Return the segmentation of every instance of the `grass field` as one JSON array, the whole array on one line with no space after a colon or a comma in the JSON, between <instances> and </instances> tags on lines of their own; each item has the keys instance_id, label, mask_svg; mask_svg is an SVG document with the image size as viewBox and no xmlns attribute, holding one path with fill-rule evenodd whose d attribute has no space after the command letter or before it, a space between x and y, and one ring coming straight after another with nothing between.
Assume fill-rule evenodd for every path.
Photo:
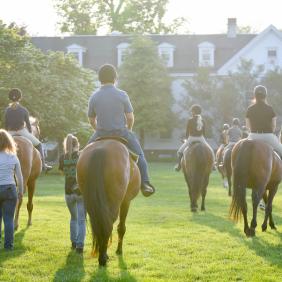
<instances>
[{"instance_id":1,"label":"grass field","mask_svg":"<svg viewBox=\"0 0 282 282\"><path fill-rule=\"evenodd\" d=\"M34 204L33 223L32 227L26 228L27 213L24 205L21 211L20 226L15 235L15 250L11 252L3 252L3 242L0 249L0 281L183 281L282 281L282 191L275 197L273 212L278 231L261 232L260 225L262 224L263 212L259 210L257 237L252 239L245 238L242 227L242 222L236 225L228 219L228 212L230 200L225 189L221 187L221 182L218 173L212 173L206 200L206 212L191 213L189 208L187 190L183 175L172 171L172 164L164 163L150 165L151 176L158 190L156 194L150 198L145 198L140 195L133 201L127 221L127 231L124 242L124 257L116 257L115 250L117 241L116 226L113 238L113 244L109 250L109 263L107 269L98 269L97 260L90 257L91 244L90 227L88 229L84 257L70 250L69 229L69 215L64 201L63 182L63 177L55 175L41 177L38 182ZM249 211L251 211L250 202L250 197L248 194Z\"/></svg>"}]
</instances>

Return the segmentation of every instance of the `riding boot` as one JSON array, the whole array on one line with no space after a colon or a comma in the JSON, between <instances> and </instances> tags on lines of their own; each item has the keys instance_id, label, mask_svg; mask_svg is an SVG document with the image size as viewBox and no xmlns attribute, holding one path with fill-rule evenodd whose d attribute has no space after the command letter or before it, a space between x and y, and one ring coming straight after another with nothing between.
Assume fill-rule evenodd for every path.
<instances>
[{"instance_id":1,"label":"riding boot","mask_svg":"<svg viewBox=\"0 0 282 282\"><path fill-rule=\"evenodd\" d=\"M39 145L35 146L35 147L39 152L41 156L42 165L42 169L45 171L48 171L52 169L52 166L50 166L45 163L45 159L42 147L42 145L40 142Z\"/></svg>"},{"instance_id":2,"label":"riding boot","mask_svg":"<svg viewBox=\"0 0 282 282\"><path fill-rule=\"evenodd\" d=\"M178 162L175 166L175 168L174 166L175 171L180 171L181 169L181 163L183 155L184 154L179 152L178 155Z\"/></svg>"},{"instance_id":3,"label":"riding boot","mask_svg":"<svg viewBox=\"0 0 282 282\"><path fill-rule=\"evenodd\" d=\"M144 181L146 182L142 182L141 185L141 191L143 195L143 196L148 197L155 193L155 187L148 181Z\"/></svg>"}]
</instances>

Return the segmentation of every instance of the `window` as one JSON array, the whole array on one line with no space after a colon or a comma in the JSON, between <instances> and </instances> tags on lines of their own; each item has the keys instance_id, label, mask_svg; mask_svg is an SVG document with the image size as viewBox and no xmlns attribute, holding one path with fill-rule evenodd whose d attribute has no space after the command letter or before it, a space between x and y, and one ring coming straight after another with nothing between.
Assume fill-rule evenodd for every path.
<instances>
[{"instance_id":1,"label":"window","mask_svg":"<svg viewBox=\"0 0 282 282\"><path fill-rule=\"evenodd\" d=\"M86 50L84 47L74 44L67 47L67 52L68 54L72 54L77 60L80 65L83 66L83 55Z\"/></svg>"},{"instance_id":2,"label":"window","mask_svg":"<svg viewBox=\"0 0 282 282\"><path fill-rule=\"evenodd\" d=\"M214 59L215 47L212 43L206 42L204 42L198 45L199 59L199 66L206 67L213 67L214 65Z\"/></svg>"},{"instance_id":3,"label":"window","mask_svg":"<svg viewBox=\"0 0 282 282\"><path fill-rule=\"evenodd\" d=\"M121 66L125 59L129 50L130 49L128 49L130 45L128 44L130 43L122 43L117 46L117 63L118 67Z\"/></svg>"},{"instance_id":4,"label":"window","mask_svg":"<svg viewBox=\"0 0 282 282\"><path fill-rule=\"evenodd\" d=\"M269 48L268 47L267 53L267 57L268 65L273 66L275 66L277 63L277 49L273 47Z\"/></svg>"},{"instance_id":5,"label":"window","mask_svg":"<svg viewBox=\"0 0 282 282\"><path fill-rule=\"evenodd\" d=\"M167 43L163 43L158 46L158 52L160 57L163 61L166 67L173 67L174 65L174 53L175 47L172 45Z\"/></svg>"}]
</instances>

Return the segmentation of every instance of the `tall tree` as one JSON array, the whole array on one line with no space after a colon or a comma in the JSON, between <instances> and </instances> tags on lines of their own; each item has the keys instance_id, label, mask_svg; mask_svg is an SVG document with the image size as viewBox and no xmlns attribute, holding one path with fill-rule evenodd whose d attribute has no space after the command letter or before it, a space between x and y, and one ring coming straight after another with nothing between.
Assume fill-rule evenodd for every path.
<instances>
[{"instance_id":1,"label":"tall tree","mask_svg":"<svg viewBox=\"0 0 282 282\"><path fill-rule=\"evenodd\" d=\"M109 31L117 31L125 33L136 33L140 34L147 33L167 33L174 32L187 21L183 18L175 18L171 24L164 24L164 17L166 13L166 8L169 0L56 0L55 7L62 20L59 24L62 32L70 32L74 34L96 34L99 28L105 28Z\"/></svg>"},{"instance_id":2,"label":"tall tree","mask_svg":"<svg viewBox=\"0 0 282 282\"><path fill-rule=\"evenodd\" d=\"M131 99L135 112L135 128L139 131L141 144L144 144L145 133L166 131L170 127L173 120L173 116L171 111L172 101L172 97L170 87L170 78L163 61L159 58L155 44L153 41L146 37L137 36L139 37L134 38L131 44L130 49L121 67L119 76L121 88L127 91Z\"/></svg>"},{"instance_id":3,"label":"tall tree","mask_svg":"<svg viewBox=\"0 0 282 282\"><path fill-rule=\"evenodd\" d=\"M45 54L31 44L28 37L18 35L18 28L7 28L4 24L0 24L0 31L0 109L2 117L4 107L8 104L7 93L13 87L19 87L23 92L23 98L22 102L29 110L31 114L39 118L43 136L53 139L60 140L69 132L81 132L87 121L86 115L87 103L88 98L94 87L94 80L93 73L86 69L81 68L78 63L73 57L60 52L50 52Z\"/></svg>"}]
</instances>

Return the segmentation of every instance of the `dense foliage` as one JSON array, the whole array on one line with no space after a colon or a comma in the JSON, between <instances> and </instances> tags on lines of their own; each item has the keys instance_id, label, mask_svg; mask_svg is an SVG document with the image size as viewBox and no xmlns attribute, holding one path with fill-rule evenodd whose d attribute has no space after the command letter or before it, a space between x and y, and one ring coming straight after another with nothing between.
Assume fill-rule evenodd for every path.
<instances>
[{"instance_id":1,"label":"dense foliage","mask_svg":"<svg viewBox=\"0 0 282 282\"><path fill-rule=\"evenodd\" d=\"M186 22L184 18L176 18L169 24L164 24L164 17L167 11L168 0L55 0L55 6L57 11L61 18L60 26L62 32L70 32L74 34L96 34L99 28L105 29L108 31L117 31L125 33L136 33L140 34L147 33L167 33L176 32L179 27L183 26Z\"/></svg>"},{"instance_id":2,"label":"dense foliage","mask_svg":"<svg viewBox=\"0 0 282 282\"><path fill-rule=\"evenodd\" d=\"M17 27L11 28L7 28L4 24L0 24L0 83L1 87L0 100L1 114L8 103L7 95L9 90L14 87L20 88L23 93L22 104L27 107L31 114L35 116L39 119L43 137L47 137L51 139L61 140L66 133L73 132L77 132L81 133L85 128L87 120L86 111L88 98L94 87L94 76L92 72L79 66L78 62L72 57L60 52L49 52L46 54L33 46L28 37L19 35Z\"/></svg>"},{"instance_id":3,"label":"dense foliage","mask_svg":"<svg viewBox=\"0 0 282 282\"><path fill-rule=\"evenodd\" d=\"M173 102L170 87L171 81L166 67L162 59L158 56L157 49L153 41L146 37L142 37L141 36L133 39L130 49L121 67L119 78L121 88L127 91L130 97L135 110L136 126L135 128L140 132L141 143L143 143L144 132L165 131L170 127L173 120L171 109Z\"/></svg>"}]
</instances>

